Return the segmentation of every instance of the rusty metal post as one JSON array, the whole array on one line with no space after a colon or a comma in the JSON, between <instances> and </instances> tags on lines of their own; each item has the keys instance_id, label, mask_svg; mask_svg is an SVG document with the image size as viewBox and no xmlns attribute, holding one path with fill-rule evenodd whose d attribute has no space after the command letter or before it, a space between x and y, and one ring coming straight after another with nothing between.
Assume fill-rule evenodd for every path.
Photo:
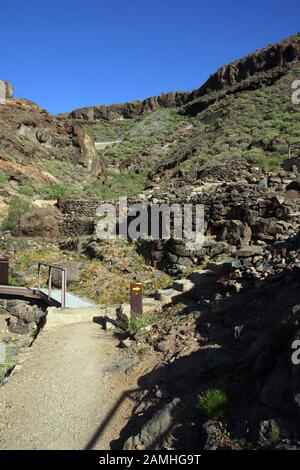
<instances>
[{"instance_id":1,"label":"rusty metal post","mask_svg":"<svg viewBox=\"0 0 300 470\"><path fill-rule=\"evenodd\" d=\"M143 295L143 287L142 283L134 282L130 284L130 301L131 315L134 316L142 315L143 311L142 297Z\"/></svg>"},{"instance_id":2,"label":"rusty metal post","mask_svg":"<svg viewBox=\"0 0 300 470\"><path fill-rule=\"evenodd\" d=\"M3 285L9 285L9 258L7 255L3 255L0 259L0 284Z\"/></svg>"}]
</instances>

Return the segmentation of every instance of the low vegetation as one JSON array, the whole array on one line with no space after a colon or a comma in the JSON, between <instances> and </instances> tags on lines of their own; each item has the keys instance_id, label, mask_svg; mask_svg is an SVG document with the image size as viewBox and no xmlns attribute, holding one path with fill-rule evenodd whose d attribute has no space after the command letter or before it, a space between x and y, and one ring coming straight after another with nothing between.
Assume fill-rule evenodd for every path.
<instances>
[{"instance_id":1,"label":"low vegetation","mask_svg":"<svg viewBox=\"0 0 300 470\"><path fill-rule=\"evenodd\" d=\"M128 324L127 329L127 331L131 334L132 334L142 329L154 324L158 319L158 314L150 313L152 314L144 314L132 317Z\"/></svg>"},{"instance_id":2,"label":"low vegetation","mask_svg":"<svg viewBox=\"0 0 300 470\"><path fill-rule=\"evenodd\" d=\"M10 201L7 215L2 224L2 230L6 231L11 230L13 230L17 225L22 215L32 210L32 205L28 202L26 200L22 199L19 197L13 197Z\"/></svg>"},{"instance_id":3,"label":"low vegetation","mask_svg":"<svg viewBox=\"0 0 300 470\"><path fill-rule=\"evenodd\" d=\"M46 199L53 200L63 196L67 197L80 192L80 190L74 186L67 183L58 183L60 184L56 184L50 185L51 184L44 185L39 188L39 194L43 195Z\"/></svg>"},{"instance_id":4,"label":"low vegetation","mask_svg":"<svg viewBox=\"0 0 300 470\"><path fill-rule=\"evenodd\" d=\"M130 172L117 173L112 171L108 173L105 183L98 180L91 183L84 188L84 193L90 196L105 200L115 200L122 196L133 197L138 195L145 187L148 181L147 174L145 171L140 173Z\"/></svg>"},{"instance_id":5,"label":"low vegetation","mask_svg":"<svg viewBox=\"0 0 300 470\"><path fill-rule=\"evenodd\" d=\"M34 196L35 192L33 188L29 185L23 185L19 187L19 192L24 195L30 198Z\"/></svg>"},{"instance_id":6,"label":"low vegetation","mask_svg":"<svg viewBox=\"0 0 300 470\"><path fill-rule=\"evenodd\" d=\"M14 355L10 346L5 344L4 355L4 361L2 364L0 361L0 384L1 386L6 377L11 371L14 367L16 363L16 360Z\"/></svg>"},{"instance_id":7,"label":"low vegetation","mask_svg":"<svg viewBox=\"0 0 300 470\"><path fill-rule=\"evenodd\" d=\"M229 404L229 400L227 395L225 391L218 389L211 389L206 392L198 396L197 408L207 415L207 417L211 419L215 419L222 418L228 410Z\"/></svg>"},{"instance_id":8,"label":"low vegetation","mask_svg":"<svg viewBox=\"0 0 300 470\"><path fill-rule=\"evenodd\" d=\"M8 180L7 179L6 175L1 169L0 171L0 189L4 187L6 185Z\"/></svg>"}]
</instances>

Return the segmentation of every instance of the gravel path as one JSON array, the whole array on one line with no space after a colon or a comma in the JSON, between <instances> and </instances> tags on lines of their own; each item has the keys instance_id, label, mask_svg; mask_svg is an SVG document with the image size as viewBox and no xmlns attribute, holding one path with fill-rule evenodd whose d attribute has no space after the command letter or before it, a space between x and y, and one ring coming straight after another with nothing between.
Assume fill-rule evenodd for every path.
<instances>
[{"instance_id":1,"label":"gravel path","mask_svg":"<svg viewBox=\"0 0 300 470\"><path fill-rule=\"evenodd\" d=\"M0 389L0 449L84 449L88 447L98 449L109 449L111 440L118 438L119 431L124 424L114 416L101 434L94 439L92 445L88 445L100 425L104 423L107 414L128 387L125 379L120 380L118 365L122 353L116 346L115 340L103 332L97 324L87 324L70 325L41 333L33 345L20 359L23 363L21 369L8 380Z\"/></svg>"}]
</instances>

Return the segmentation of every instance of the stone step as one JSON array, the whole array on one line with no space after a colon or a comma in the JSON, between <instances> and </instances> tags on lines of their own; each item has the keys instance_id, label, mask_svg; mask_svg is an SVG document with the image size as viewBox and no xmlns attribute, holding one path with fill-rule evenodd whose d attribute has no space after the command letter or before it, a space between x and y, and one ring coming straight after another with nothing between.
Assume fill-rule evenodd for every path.
<instances>
[{"instance_id":1,"label":"stone step","mask_svg":"<svg viewBox=\"0 0 300 470\"><path fill-rule=\"evenodd\" d=\"M191 291L195 286L195 285L191 280L187 279L180 279L182 280L178 280L173 283L172 288L177 291L184 293Z\"/></svg>"},{"instance_id":2,"label":"stone step","mask_svg":"<svg viewBox=\"0 0 300 470\"><path fill-rule=\"evenodd\" d=\"M83 308L79 309L77 308L62 308L48 307L47 312L46 323L43 330L70 324L79 323L93 322L97 318L103 317L106 313L106 309L100 306L93 308Z\"/></svg>"},{"instance_id":3,"label":"stone step","mask_svg":"<svg viewBox=\"0 0 300 470\"><path fill-rule=\"evenodd\" d=\"M157 290L155 295L155 299L159 301L162 305L163 306L171 304L173 301L178 299L182 294L183 293L178 291L172 288L168 289L162 290Z\"/></svg>"}]
</instances>

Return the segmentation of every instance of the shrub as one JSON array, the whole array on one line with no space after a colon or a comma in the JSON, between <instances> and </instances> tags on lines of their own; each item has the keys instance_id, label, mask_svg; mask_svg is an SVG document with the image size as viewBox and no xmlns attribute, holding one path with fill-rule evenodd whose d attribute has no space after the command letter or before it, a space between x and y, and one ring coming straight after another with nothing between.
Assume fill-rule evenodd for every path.
<instances>
[{"instance_id":1,"label":"shrub","mask_svg":"<svg viewBox=\"0 0 300 470\"><path fill-rule=\"evenodd\" d=\"M197 407L199 409L203 412L211 419L219 418L223 417L227 410L229 405L229 400L227 394L223 390L217 389L211 389L206 392L198 396L198 400Z\"/></svg>"},{"instance_id":2,"label":"shrub","mask_svg":"<svg viewBox=\"0 0 300 470\"><path fill-rule=\"evenodd\" d=\"M35 193L34 192L33 188L31 186L27 185L22 185L24 186L20 186L19 190L21 194L22 194L29 197L33 197Z\"/></svg>"},{"instance_id":3,"label":"shrub","mask_svg":"<svg viewBox=\"0 0 300 470\"><path fill-rule=\"evenodd\" d=\"M6 345L4 363L0 363L0 384L1 386L5 379L13 369L15 367L16 363L16 359L11 349L8 345Z\"/></svg>"},{"instance_id":4,"label":"shrub","mask_svg":"<svg viewBox=\"0 0 300 470\"><path fill-rule=\"evenodd\" d=\"M70 185L65 183L61 183L61 184L48 185L44 185L40 188L39 192L47 199L57 199L62 196L70 196L70 195L78 193L78 189Z\"/></svg>"},{"instance_id":5,"label":"shrub","mask_svg":"<svg viewBox=\"0 0 300 470\"><path fill-rule=\"evenodd\" d=\"M2 230L11 230L16 227L22 215L32 210L32 205L26 201L23 200L18 197L13 197L10 202L8 211L7 215L2 224Z\"/></svg>"},{"instance_id":6,"label":"shrub","mask_svg":"<svg viewBox=\"0 0 300 470\"><path fill-rule=\"evenodd\" d=\"M156 314L152 313L150 314L145 314L139 315L132 317L128 324L127 329L130 333L133 333L152 324L156 322L158 317Z\"/></svg>"},{"instance_id":7,"label":"shrub","mask_svg":"<svg viewBox=\"0 0 300 470\"><path fill-rule=\"evenodd\" d=\"M141 192L146 185L148 181L146 172L142 172L138 174L133 172L125 172L118 174L114 174L113 172L109 172L107 180L105 184L99 181L95 181L84 187L84 191L85 193L94 197L98 197L104 200L114 200L121 196L125 195L129 197L135 196Z\"/></svg>"},{"instance_id":8,"label":"shrub","mask_svg":"<svg viewBox=\"0 0 300 470\"><path fill-rule=\"evenodd\" d=\"M4 187L7 182L7 178L5 173L1 170L0 171L0 188Z\"/></svg>"}]
</instances>

